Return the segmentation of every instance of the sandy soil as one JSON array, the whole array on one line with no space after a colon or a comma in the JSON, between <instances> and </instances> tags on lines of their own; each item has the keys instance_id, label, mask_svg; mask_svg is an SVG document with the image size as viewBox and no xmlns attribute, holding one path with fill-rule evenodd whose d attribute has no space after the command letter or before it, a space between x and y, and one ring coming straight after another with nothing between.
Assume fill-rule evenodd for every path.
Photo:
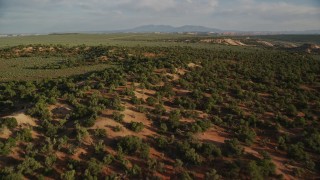
<instances>
[{"instance_id":1,"label":"sandy soil","mask_svg":"<svg viewBox=\"0 0 320 180\"><path fill-rule=\"evenodd\" d=\"M175 163L174 162L172 159L166 156L165 155L165 154L160 152L153 148L150 148L150 157L154 158L161 162L166 162L164 168L164 173L158 173L157 171L156 175L160 177L162 177L160 178L164 180L168 180L171 178L167 175L170 174L174 174L174 167L171 165L168 165L168 161L171 164Z\"/></svg>"},{"instance_id":2,"label":"sandy soil","mask_svg":"<svg viewBox=\"0 0 320 180\"><path fill-rule=\"evenodd\" d=\"M123 112L125 116L124 121L124 122L128 123L133 122L140 122L144 124L144 129L140 132L138 133L140 137L145 138L147 137L156 135L156 133L153 128L152 126L152 122L148 120L145 114L141 113L131 110L132 109L135 107L128 104L125 106L127 107L124 112Z\"/></svg>"},{"instance_id":3,"label":"sandy soil","mask_svg":"<svg viewBox=\"0 0 320 180\"><path fill-rule=\"evenodd\" d=\"M269 47L273 47L274 45L272 43L265 41L256 41L261 44Z\"/></svg>"},{"instance_id":4,"label":"sandy soil","mask_svg":"<svg viewBox=\"0 0 320 180\"><path fill-rule=\"evenodd\" d=\"M83 154L87 154L87 151L85 149L81 148L77 148L75 151L75 154L74 154L70 157L75 160L81 160L81 157L79 157Z\"/></svg>"},{"instance_id":5,"label":"sandy soil","mask_svg":"<svg viewBox=\"0 0 320 180\"><path fill-rule=\"evenodd\" d=\"M58 159L63 160L68 156L64 153L59 151L56 151L55 153Z\"/></svg>"},{"instance_id":6,"label":"sandy soil","mask_svg":"<svg viewBox=\"0 0 320 180\"><path fill-rule=\"evenodd\" d=\"M112 138L121 137L129 135L132 135L132 133L121 124L109 118L105 117L99 117L96 121L95 125L91 128L94 129L105 129L107 133L107 136L112 139ZM122 130L118 132L113 131L115 130L113 129L118 126L122 128ZM113 114L111 113L104 112L105 115L111 116Z\"/></svg>"},{"instance_id":7,"label":"sandy soil","mask_svg":"<svg viewBox=\"0 0 320 180\"><path fill-rule=\"evenodd\" d=\"M230 39L224 39L225 42L230 45L239 46L245 46L247 45L239 41Z\"/></svg>"},{"instance_id":8,"label":"sandy soil","mask_svg":"<svg viewBox=\"0 0 320 180\"><path fill-rule=\"evenodd\" d=\"M100 56L99 59L101 61L108 61L108 57L106 56Z\"/></svg>"},{"instance_id":9,"label":"sandy soil","mask_svg":"<svg viewBox=\"0 0 320 180\"><path fill-rule=\"evenodd\" d=\"M31 117L27 115L22 111L15 113L9 116L5 116L7 117L11 117L16 118L16 119L18 123L18 125L25 126L37 126L37 125L34 118Z\"/></svg>"},{"instance_id":10,"label":"sandy soil","mask_svg":"<svg viewBox=\"0 0 320 180\"><path fill-rule=\"evenodd\" d=\"M296 44L287 42L281 45L284 47L287 48L294 48L298 47Z\"/></svg>"},{"instance_id":11,"label":"sandy soil","mask_svg":"<svg viewBox=\"0 0 320 180\"><path fill-rule=\"evenodd\" d=\"M187 66L190 68L201 67L203 66L193 63L189 63Z\"/></svg>"},{"instance_id":12,"label":"sandy soil","mask_svg":"<svg viewBox=\"0 0 320 180\"><path fill-rule=\"evenodd\" d=\"M229 135L223 131L223 129L215 127L212 127L207 131L203 133L196 135L197 136L195 137L204 142L211 142L221 144L227 139L229 139L228 137ZM285 163L287 160L283 154L277 154L273 152L275 150L265 149L263 150L268 150L269 153L273 162L276 166L276 173L284 175L284 179L296 179L287 172L290 172L290 168L285 165ZM259 148L253 145L252 147L244 146L244 148L245 152L254 156L258 158L261 158L261 156L257 149L261 150ZM272 153L269 152L272 151Z\"/></svg>"},{"instance_id":13,"label":"sandy soil","mask_svg":"<svg viewBox=\"0 0 320 180\"><path fill-rule=\"evenodd\" d=\"M143 98L141 99L145 100L149 97L148 94L154 94L154 92L150 90L146 89L139 89L137 88L135 92L134 90L135 95L138 99Z\"/></svg>"},{"instance_id":14,"label":"sandy soil","mask_svg":"<svg viewBox=\"0 0 320 180\"><path fill-rule=\"evenodd\" d=\"M224 143L225 140L228 139L229 134L228 136L227 132L226 134L222 128L214 127L209 128L206 132L197 134L196 137L197 138L202 141L214 142L217 143L221 144Z\"/></svg>"},{"instance_id":15,"label":"sandy soil","mask_svg":"<svg viewBox=\"0 0 320 180\"><path fill-rule=\"evenodd\" d=\"M176 81L176 80L180 79L180 76L177 74L166 73L166 76L168 76L172 77L172 81Z\"/></svg>"},{"instance_id":16,"label":"sandy soil","mask_svg":"<svg viewBox=\"0 0 320 180\"><path fill-rule=\"evenodd\" d=\"M149 53L147 52L142 55L146 57L152 58L156 57L156 54L154 53Z\"/></svg>"},{"instance_id":17,"label":"sandy soil","mask_svg":"<svg viewBox=\"0 0 320 180\"><path fill-rule=\"evenodd\" d=\"M187 70L180 68L175 68L176 73L165 73L166 76L168 76L172 77L172 81L175 81L180 79L180 77L184 75L187 71Z\"/></svg>"},{"instance_id":18,"label":"sandy soil","mask_svg":"<svg viewBox=\"0 0 320 180\"><path fill-rule=\"evenodd\" d=\"M189 63L187 66L192 68L198 66L194 63Z\"/></svg>"},{"instance_id":19,"label":"sandy soil","mask_svg":"<svg viewBox=\"0 0 320 180\"><path fill-rule=\"evenodd\" d=\"M4 128L0 130L0 138L8 139L11 135L13 133L6 127L4 127Z\"/></svg>"},{"instance_id":20,"label":"sandy soil","mask_svg":"<svg viewBox=\"0 0 320 180\"><path fill-rule=\"evenodd\" d=\"M30 46L30 47L25 48L21 49L25 52L31 52L35 49L34 48Z\"/></svg>"},{"instance_id":21,"label":"sandy soil","mask_svg":"<svg viewBox=\"0 0 320 180\"><path fill-rule=\"evenodd\" d=\"M187 70L180 68L176 68L176 73L179 75L184 75L187 71Z\"/></svg>"},{"instance_id":22,"label":"sandy soil","mask_svg":"<svg viewBox=\"0 0 320 180\"><path fill-rule=\"evenodd\" d=\"M60 103L58 103L54 105L50 105L48 108L48 109L52 114L54 118L60 118L62 119L66 117L66 115L70 114L72 110L72 107L66 104Z\"/></svg>"},{"instance_id":23,"label":"sandy soil","mask_svg":"<svg viewBox=\"0 0 320 180\"><path fill-rule=\"evenodd\" d=\"M36 121L37 120L33 118L27 115L26 115L24 111L20 111L18 112L17 112L9 116L5 116L8 117L12 117L16 119L19 127L24 128L33 127L37 126ZM37 139L36 138L40 137L40 134L33 130L31 131L32 137L33 138Z\"/></svg>"},{"instance_id":24,"label":"sandy soil","mask_svg":"<svg viewBox=\"0 0 320 180\"><path fill-rule=\"evenodd\" d=\"M246 44L245 44L240 41L227 38L225 39L206 39L199 41L201 42L212 43L210 42L221 44L223 44L237 46L246 46Z\"/></svg>"},{"instance_id":25,"label":"sandy soil","mask_svg":"<svg viewBox=\"0 0 320 180\"><path fill-rule=\"evenodd\" d=\"M107 132L107 136L110 138L122 137L130 135L134 135L139 137L145 139L156 134L152 126L152 122L148 120L145 114L137 112L133 110L131 110L135 107L128 103L126 104L125 105L126 109L122 112L125 116L123 122L124 123L119 123L111 119L113 111L109 110L103 112L103 116L97 119L96 123L95 124L92 128L93 129L105 129ZM141 122L144 124L144 128L142 131L137 133L127 128L130 122ZM118 126L122 128L122 130L118 132L114 132L114 128Z\"/></svg>"}]
</instances>

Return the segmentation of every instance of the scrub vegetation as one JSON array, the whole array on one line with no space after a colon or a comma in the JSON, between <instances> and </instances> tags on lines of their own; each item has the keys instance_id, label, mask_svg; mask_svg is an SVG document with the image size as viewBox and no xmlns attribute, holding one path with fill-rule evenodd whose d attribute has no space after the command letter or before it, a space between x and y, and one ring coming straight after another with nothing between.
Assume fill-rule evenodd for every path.
<instances>
[{"instance_id":1,"label":"scrub vegetation","mask_svg":"<svg viewBox=\"0 0 320 180\"><path fill-rule=\"evenodd\" d=\"M281 39L281 44L275 44L274 38L258 37L247 38L241 37L209 37L185 35L171 35L130 34L126 35L56 35L33 37L21 37L22 46L10 39L0 42L0 123L0 179L143 179L314 179L320 176L320 62L317 45L309 46L311 51L299 48L304 46L295 40ZM112 44L93 44L98 41L95 37L108 37ZM296 42L297 47L284 47L283 41L288 44ZM56 41L49 41L53 36L57 36ZM238 45L225 44L234 42ZM269 43L258 43L263 40Z\"/></svg>"}]
</instances>

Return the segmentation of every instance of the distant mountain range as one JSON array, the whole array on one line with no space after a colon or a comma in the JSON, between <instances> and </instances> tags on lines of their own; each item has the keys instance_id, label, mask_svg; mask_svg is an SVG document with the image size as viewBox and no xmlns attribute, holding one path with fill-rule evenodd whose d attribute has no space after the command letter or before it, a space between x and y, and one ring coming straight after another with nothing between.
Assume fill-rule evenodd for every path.
<instances>
[{"instance_id":1,"label":"distant mountain range","mask_svg":"<svg viewBox=\"0 0 320 180\"><path fill-rule=\"evenodd\" d=\"M320 30L295 31L248 31L228 30L224 30L215 28L211 28L203 26L198 26L188 25L177 27L172 26L168 25L145 25L130 29L129 29L110 31L107 32L120 33L153 33L157 32L162 33L185 33L189 32L200 33L209 33L209 32L221 34L236 34L234 35L241 34L251 35L278 34L320 34Z\"/></svg>"},{"instance_id":2,"label":"distant mountain range","mask_svg":"<svg viewBox=\"0 0 320 180\"><path fill-rule=\"evenodd\" d=\"M172 33L176 33L193 32L214 32L218 33L219 32L223 32L222 30L213 28L210 28L202 26L197 26L187 25L179 27L175 27L168 25L143 25L145 26L140 26L132 29L124 30L122 31L129 32L142 32L140 33L147 32L153 32Z\"/></svg>"},{"instance_id":3,"label":"distant mountain range","mask_svg":"<svg viewBox=\"0 0 320 180\"><path fill-rule=\"evenodd\" d=\"M136 28L118 30L104 31L80 31L72 32L74 31L60 32L54 32L49 34L57 34L84 33L94 34L99 33L195 33L202 34L215 33L221 35L249 35L247 36L254 35L292 35L296 34L307 35L320 35L320 30L316 30L296 31L248 31L230 30L226 30L202 26L186 25L178 27L176 27L168 25L142 25L144 26L134 27ZM14 35L31 35L29 34L0 34L0 37L4 37Z\"/></svg>"}]
</instances>

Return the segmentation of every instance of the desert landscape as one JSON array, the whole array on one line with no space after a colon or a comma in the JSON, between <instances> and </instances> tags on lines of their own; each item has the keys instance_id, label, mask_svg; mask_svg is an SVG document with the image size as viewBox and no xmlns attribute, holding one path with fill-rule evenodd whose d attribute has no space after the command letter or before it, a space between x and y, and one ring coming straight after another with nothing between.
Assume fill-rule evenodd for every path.
<instances>
[{"instance_id":1,"label":"desert landscape","mask_svg":"<svg viewBox=\"0 0 320 180\"><path fill-rule=\"evenodd\" d=\"M98 0L0 0L0 180L313 180L320 179L320 0L227 0L118 0L114 1Z\"/></svg>"},{"instance_id":2,"label":"desert landscape","mask_svg":"<svg viewBox=\"0 0 320 180\"><path fill-rule=\"evenodd\" d=\"M74 45L70 47L64 45L40 44L14 45L16 39L10 39L12 45L0 49L1 66L0 103L1 124L0 139L0 177L6 179L32 179L36 178L53 179L59 178L64 179L101 178L114 179L247 179L298 179L302 177L315 178L319 176L319 112L320 87L319 78L320 66L318 45L302 42L270 39L240 37L228 38L201 36L178 35L175 37L163 35L162 40L158 35L148 36L148 41L163 42L161 46L155 47L146 40L146 36L141 34L132 41L132 36L121 35L117 38L104 38L101 42L114 44L129 42L129 45L102 45L98 46ZM77 36L79 40L85 40L85 35L61 35L70 41ZM49 35L40 38L51 39Z\"/></svg>"}]
</instances>

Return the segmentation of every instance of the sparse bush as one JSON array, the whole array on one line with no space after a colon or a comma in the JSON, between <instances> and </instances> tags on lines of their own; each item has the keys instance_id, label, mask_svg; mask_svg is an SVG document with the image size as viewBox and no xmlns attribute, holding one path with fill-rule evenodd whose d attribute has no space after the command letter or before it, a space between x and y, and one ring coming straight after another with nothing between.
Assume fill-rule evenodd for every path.
<instances>
[{"instance_id":1,"label":"sparse bush","mask_svg":"<svg viewBox=\"0 0 320 180\"><path fill-rule=\"evenodd\" d=\"M85 177L90 178L94 178L94 179L98 177L98 176L102 171L103 166L102 163L97 160L93 158L91 158L90 161L87 162L87 166L85 172L84 171Z\"/></svg>"},{"instance_id":2,"label":"sparse bush","mask_svg":"<svg viewBox=\"0 0 320 180\"><path fill-rule=\"evenodd\" d=\"M223 178L217 173L218 172L214 169L211 170L205 174L205 179L208 180L219 180Z\"/></svg>"},{"instance_id":3,"label":"sparse bush","mask_svg":"<svg viewBox=\"0 0 320 180\"><path fill-rule=\"evenodd\" d=\"M157 100L156 99L152 97L148 97L146 100L146 103L151 106L155 105L157 102Z\"/></svg>"},{"instance_id":4,"label":"sparse bush","mask_svg":"<svg viewBox=\"0 0 320 180\"><path fill-rule=\"evenodd\" d=\"M0 140L0 155L9 155L11 152L11 148L15 146L16 144L16 140L10 137L11 138L7 138L9 139L3 141L2 143Z\"/></svg>"},{"instance_id":5,"label":"sparse bush","mask_svg":"<svg viewBox=\"0 0 320 180\"><path fill-rule=\"evenodd\" d=\"M114 127L113 130L113 131L118 132L122 131L122 127L118 125Z\"/></svg>"},{"instance_id":6,"label":"sparse bush","mask_svg":"<svg viewBox=\"0 0 320 180\"><path fill-rule=\"evenodd\" d=\"M31 129L27 128L25 128L21 130L17 133L17 138L21 141L29 142L33 139L32 136Z\"/></svg>"},{"instance_id":7,"label":"sparse bush","mask_svg":"<svg viewBox=\"0 0 320 180\"><path fill-rule=\"evenodd\" d=\"M0 126L3 125L10 129L13 129L17 127L18 126L18 122L17 122L16 118L12 118L14 117L10 118L3 118L1 119L0 117Z\"/></svg>"},{"instance_id":8,"label":"sparse bush","mask_svg":"<svg viewBox=\"0 0 320 180\"><path fill-rule=\"evenodd\" d=\"M118 122L123 122L123 120L125 116L125 115L120 113L120 112L115 111L114 113L113 111L113 115L112 115L114 120Z\"/></svg>"},{"instance_id":9,"label":"sparse bush","mask_svg":"<svg viewBox=\"0 0 320 180\"><path fill-rule=\"evenodd\" d=\"M60 177L62 180L75 180L75 176L76 172L75 170L69 170L71 171L67 171L61 174Z\"/></svg>"},{"instance_id":10,"label":"sparse bush","mask_svg":"<svg viewBox=\"0 0 320 180\"><path fill-rule=\"evenodd\" d=\"M125 136L118 141L117 145L118 149L127 154L134 154L138 152L143 156L148 156L149 154L149 147L147 144L143 143L141 139L135 136Z\"/></svg>"},{"instance_id":11,"label":"sparse bush","mask_svg":"<svg viewBox=\"0 0 320 180\"><path fill-rule=\"evenodd\" d=\"M244 148L242 147L241 146L238 140L236 139L232 139L230 140L225 140L224 145L224 152L226 156L239 156L243 154L244 152Z\"/></svg>"},{"instance_id":12,"label":"sparse bush","mask_svg":"<svg viewBox=\"0 0 320 180\"><path fill-rule=\"evenodd\" d=\"M206 157L211 156L216 157L220 157L222 154L220 148L211 143L203 143L202 146L202 152L205 158Z\"/></svg>"},{"instance_id":13,"label":"sparse bush","mask_svg":"<svg viewBox=\"0 0 320 180\"><path fill-rule=\"evenodd\" d=\"M288 153L288 157L292 158L299 161L306 160L308 156L306 152L304 150L304 145L302 143L299 143L295 144L289 145L287 152Z\"/></svg>"},{"instance_id":14,"label":"sparse bush","mask_svg":"<svg viewBox=\"0 0 320 180\"><path fill-rule=\"evenodd\" d=\"M131 122L130 125L130 129L135 132L141 132L143 130L144 126L145 125L141 122Z\"/></svg>"},{"instance_id":15,"label":"sparse bush","mask_svg":"<svg viewBox=\"0 0 320 180\"><path fill-rule=\"evenodd\" d=\"M99 138L105 138L107 135L107 133L105 129L94 129L94 135Z\"/></svg>"},{"instance_id":16,"label":"sparse bush","mask_svg":"<svg viewBox=\"0 0 320 180\"><path fill-rule=\"evenodd\" d=\"M19 173L26 174L32 175L33 174L35 170L37 170L43 167L40 163L33 158L29 157L26 157L21 164L19 164L17 168Z\"/></svg>"},{"instance_id":17,"label":"sparse bush","mask_svg":"<svg viewBox=\"0 0 320 180\"><path fill-rule=\"evenodd\" d=\"M245 126L241 126L236 133L239 140L246 143L247 145L251 145L253 142L256 136L256 134L254 130L249 128L250 127Z\"/></svg>"}]
</instances>

